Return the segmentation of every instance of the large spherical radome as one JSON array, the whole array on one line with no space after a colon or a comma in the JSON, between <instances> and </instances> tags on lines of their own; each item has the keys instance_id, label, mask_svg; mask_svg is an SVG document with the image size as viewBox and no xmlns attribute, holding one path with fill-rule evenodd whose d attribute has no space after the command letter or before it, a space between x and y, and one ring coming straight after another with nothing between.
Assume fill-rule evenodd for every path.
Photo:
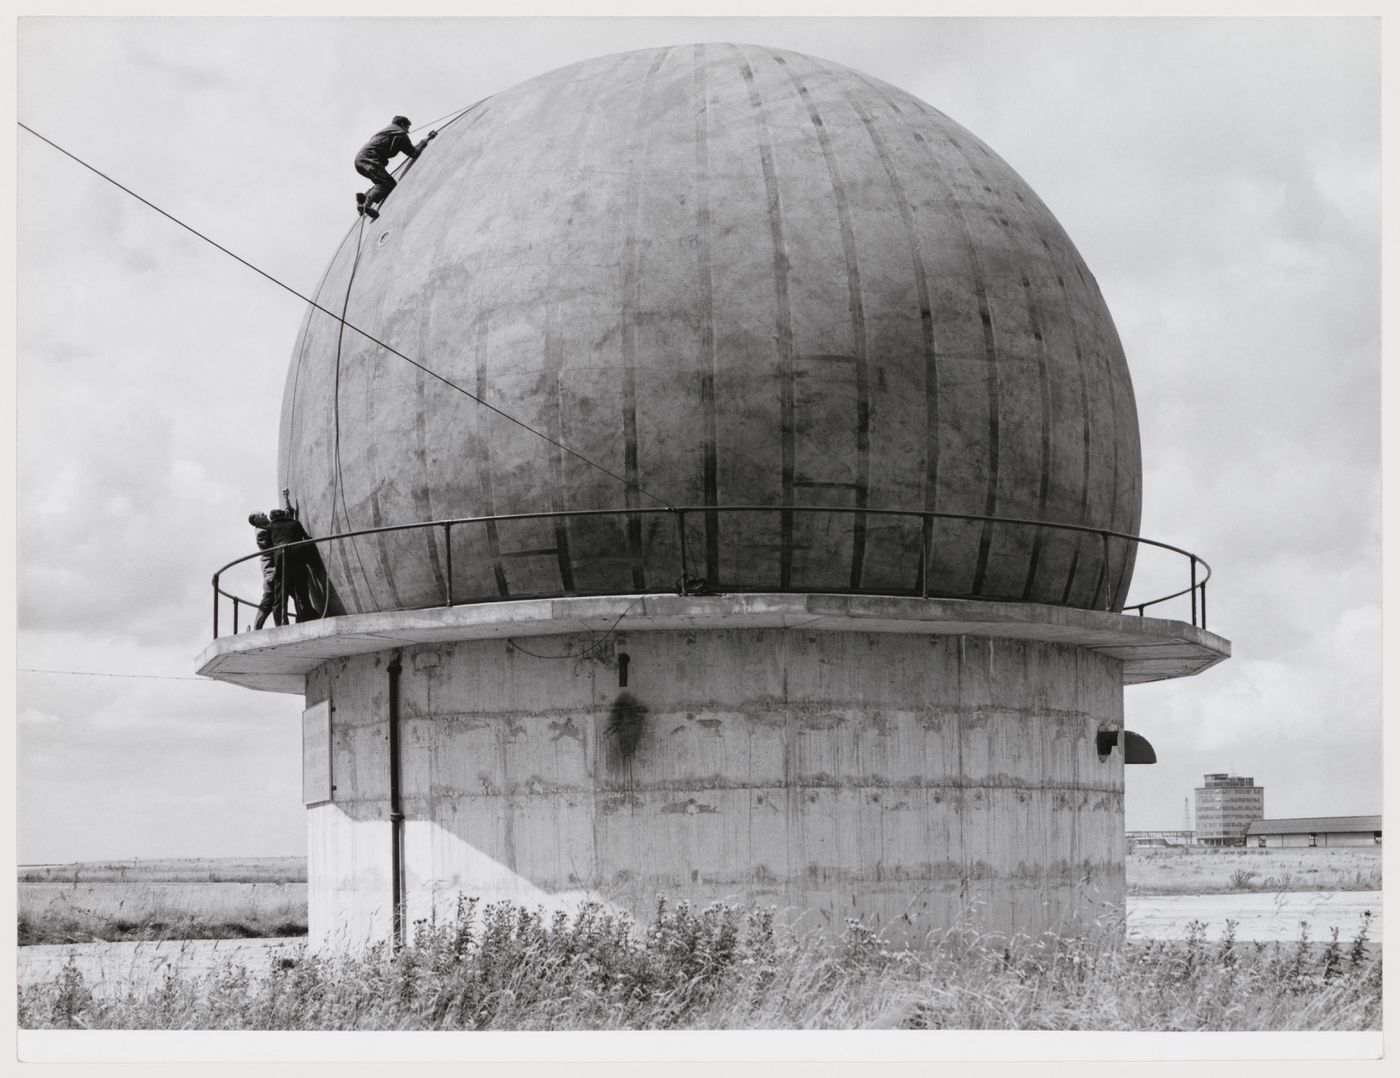
<instances>
[{"instance_id":1,"label":"large spherical radome","mask_svg":"<svg viewBox=\"0 0 1400 1078\"><path fill-rule=\"evenodd\" d=\"M838 64L764 47L708 44L630 52L571 65L497 94L444 127L373 220L354 227L333 257L315 300L434 373L430 375L313 308L292 356L281 425L280 471L313 535L463 517L595 509L702 507L685 518L685 568L715 590L866 590L1105 607L1121 606L1132 568L1131 544L1087 534L973 520L920 521L874 510L939 511L1137 532L1141 471L1135 403L1123 352L1099 289L1063 229L1020 177L976 137L912 95ZM451 581L454 600L673 589L682 570L676 514L663 512L460 526L452 531ZM444 531L386 532L331 545L325 558L340 609L353 612L437 605L448 592ZM346 207L353 189L347 146Z\"/></svg>"}]
</instances>

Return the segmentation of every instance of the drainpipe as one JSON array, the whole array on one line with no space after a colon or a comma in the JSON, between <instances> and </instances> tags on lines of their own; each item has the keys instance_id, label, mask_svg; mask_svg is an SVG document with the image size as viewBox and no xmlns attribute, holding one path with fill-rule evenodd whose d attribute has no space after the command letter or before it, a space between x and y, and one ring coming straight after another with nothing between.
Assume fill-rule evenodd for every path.
<instances>
[{"instance_id":1,"label":"drainpipe","mask_svg":"<svg viewBox=\"0 0 1400 1078\"><path fill-rule=\"evenodd\" d=\"M389 684L388 689L389 701L388 726L389 748L389 815L391 826L391 861L392 947L397 952L404 943L404 889L402 865L403 821L401 798L401 770L399 738L401 651L395 651L388 667Z\"/></svg>"}]
</instances>

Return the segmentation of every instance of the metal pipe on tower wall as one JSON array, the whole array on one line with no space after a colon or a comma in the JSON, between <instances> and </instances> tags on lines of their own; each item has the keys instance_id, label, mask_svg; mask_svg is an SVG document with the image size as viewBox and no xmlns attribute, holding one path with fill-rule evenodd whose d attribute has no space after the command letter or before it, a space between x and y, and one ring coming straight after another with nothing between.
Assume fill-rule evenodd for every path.
<instances>
[{"instance_id":1,"label":"metal pipe on tower wall","mask_svg":"<svg viewBox=\"0 0 1400 1078\"><path fill-rule=\"evenodd\" d=\"M404 895L402 861L402 843L403 816L401 800L401 768L399 736L400 677L402 668L400 651L395 651L388 667L389 811L391 830L391 883L392 945L394 950L401 948L404 940Z\"/></svg>"}]
</instances>

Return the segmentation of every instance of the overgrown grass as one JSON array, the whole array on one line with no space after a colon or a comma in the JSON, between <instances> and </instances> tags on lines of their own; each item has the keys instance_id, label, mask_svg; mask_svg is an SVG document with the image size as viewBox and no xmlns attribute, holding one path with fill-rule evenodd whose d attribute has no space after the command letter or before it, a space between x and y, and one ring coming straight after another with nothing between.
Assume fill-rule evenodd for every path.
<instances>
[{"instance_id":1,"label":"overgrown grass","mask_svg":"<svg viewBox=\"0 0 1400 1078\"><path fill-rule=\"evenodd\" d=\"M18 939L19 945L181 939L227 939L305 935L307 930L306 883L189 883L96 881L79 883L21 883L18 894Z\"/></svg>"},{"instance_id":2,"label":"overgrown grass","mask_svg":"<svg viewBox=\"0 0 1400 1078\"><path fill-rule=\"evenodd\" d=\"M1207 944L1205 925L1195 922L1184 942L1125 945L1119 932L1103 931L1086 938L1043 938L995 948L972 932L950 931L925 952L892 951L871 931L853 920L836 943L775 929L772 911L715 904L702 910L662 902L644 931L592 904L572 916L498 903L479 909L475 900L461 903L451 924L418 924L412 944L393 955L380 946L355 956L309 956L258 975L229 962L202 976L168 975L158 986L96 996L72 960L55 981L22 990L18 1019L25 1028L416 1030L704 1029L891 1028L949 1029L1217 1030L1377 1029L1380 1021L1381 959L1363 927L1354 941L1310 942L1305 929L1294 944L1239 944L1229 923L1219 943Z\"/></svg>"}]
</instances>

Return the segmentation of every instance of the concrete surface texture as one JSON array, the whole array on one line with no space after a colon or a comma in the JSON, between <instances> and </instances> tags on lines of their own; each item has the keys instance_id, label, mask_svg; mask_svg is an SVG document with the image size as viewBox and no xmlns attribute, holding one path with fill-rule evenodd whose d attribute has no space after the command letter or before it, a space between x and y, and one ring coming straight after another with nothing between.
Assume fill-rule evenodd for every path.
<instances>
[{"instance_id":1,"label":"concrete surface texture","mask_svg":"<svg viewBox=\"0 0 1400 1078\"><path fill-rule=\"evenodd\" d=\"M1078 646L1119 661L1123 685L1196 675L1230 656L1230 641L1184 622L1036 604L853 595L744 594L715 596L651 595L606 597L565 597L343 616L221 637L212 642L198 660L198 672L208 677L264 691L305 694L307 673L331 659L418 644L568 634L602 634L622 625L626 630L792 629L1010 638Z\"/></svg>"},{"instance_id":2,"label":"concrete surface texture","mask_svg":"<svg viewBox=\"0 0 1400 1078\"><path fill-rule=\"evenodd\" d=\"M1019 176L976 137L912 95L834 63L762 47L706 44L611 55L561 69L496 95L445 127L373 221L352 226L320 284L317 301L453 382L610 470L617 479L529 433L317 311L309 311L289 369L281 429L281 472L313 534L489 514L629 507L757 505L762 513L701 511L688 520L689 569L716 590L921 590L919 522L864 513L879 508L1010 516L1136 532L1140 513L1140 458L1134 398L1121 346L1097 285L1058 222ZM670 589L681 573L677 521L664 513L634 517L462 527L453 537L452 583L457 600ZM1132 573L1131 545L1016 525L940 521L932 530L931 593L1118 609ZM339 542L326 555L340 604L351 613L439 604L449 573L443 535L434 531Z\"/></svg>"},{"instance_id":3,"label":"concrete surface texture","mask_svg":"<svg viewBox=\"0 0 1400 1078\"><path fill-rule=\"evenodd\" d=\"M406 920L448 915L459 893L557 907L592 895L645 921L659 893L702 903L717 899L773 905L807 927L840 930L851 915L909 941L963 919L991 933L1039 932L1123 906L1123 757L1098 757L1096 733L1123 725L1119 662L1073 645L970 637L767 629L701 632L653 631L419 645L402 650L400 759ZM327 661L307 678L307 705L330 699L333 800L309 810L308 921L313 945L386 937L390 931L391 855L388 652ZM623 734L630 726L638 735L630 753Z\"/></svg>"}]
</instances>

